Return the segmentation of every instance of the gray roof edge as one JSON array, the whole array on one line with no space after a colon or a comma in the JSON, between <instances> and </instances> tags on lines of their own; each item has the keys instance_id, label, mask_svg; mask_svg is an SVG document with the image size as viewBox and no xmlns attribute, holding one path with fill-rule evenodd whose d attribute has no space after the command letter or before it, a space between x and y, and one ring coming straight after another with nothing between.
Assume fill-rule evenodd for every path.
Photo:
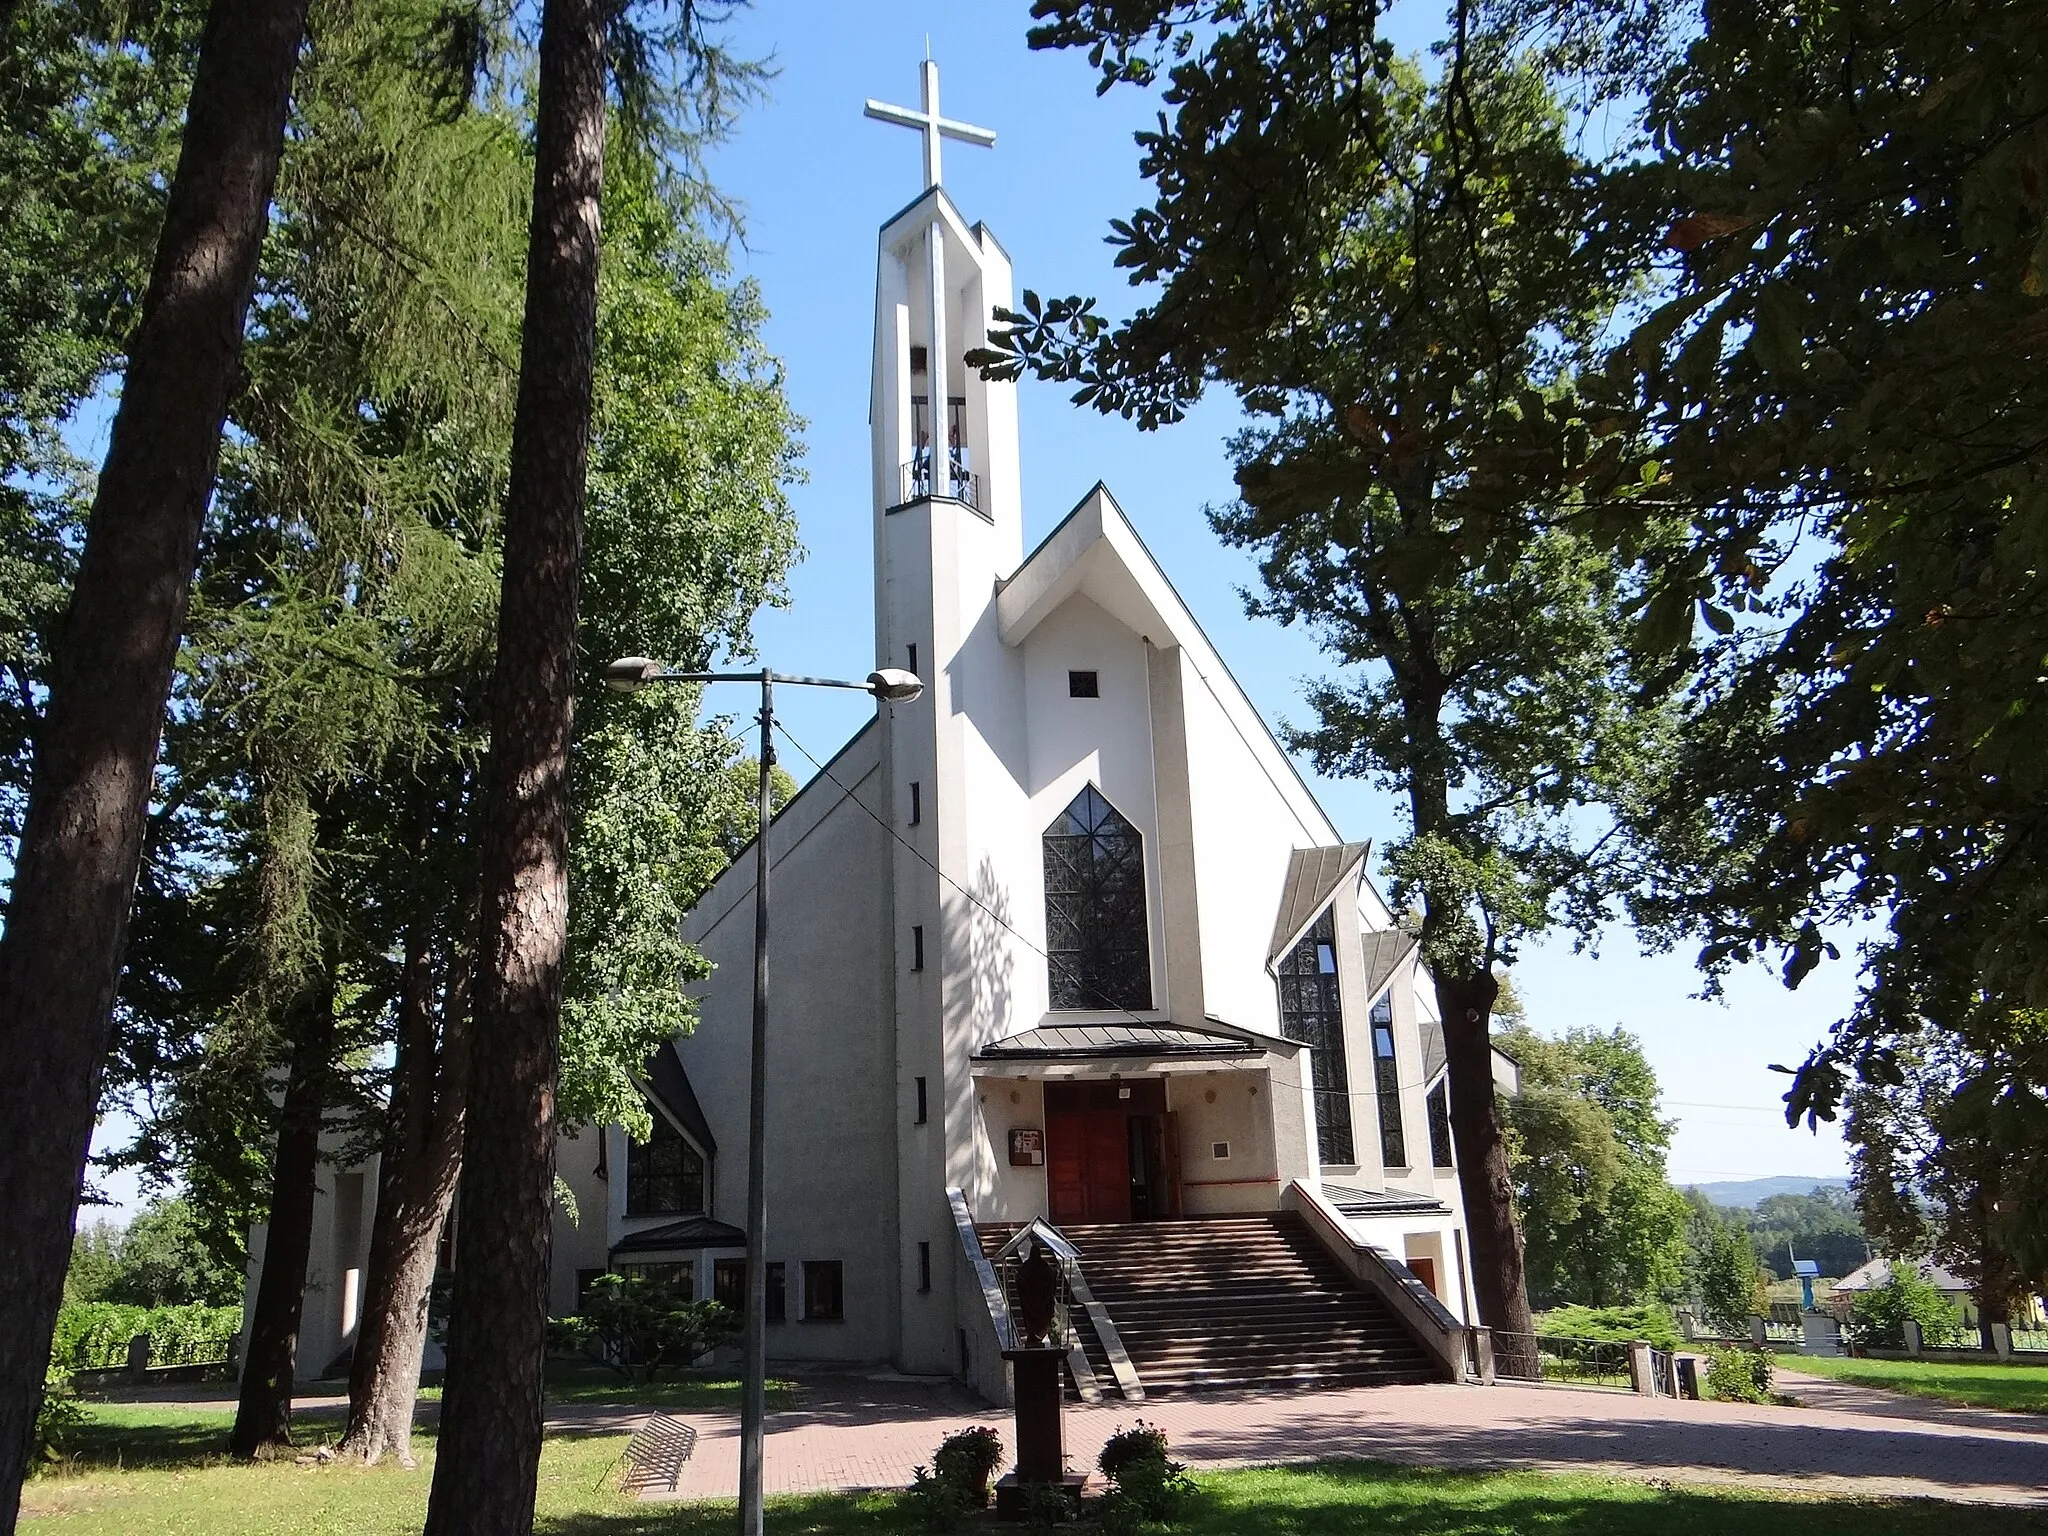
<instances>
[{"instance_id":1,"label":"gray roof edge","mask_svg":"<svg viewBox=\"0 0 2048 1536\"><path fill-rule=\"evenodd\" d=\"M1292 949L1342 887L1346 879L1370 855L1371 840L1292 849L1266 966L1271 972L1282 956ZM1310 857L1319 855L1329 867L1316 878L1305 905L1299 882L1306 876ZM1327 858L1334 853L1334 864Z\"/></svg>"},{"instance_id":2,"label":"gray roof edge","mask_svg":"<svg viewBox=\"0 0 2048 1536\"><path fill-rule=\"evenodd\" d=\"M717 1143L672 1040L663 1044L644 1063L640 1074L643 1091L661 1108L676 1127L696 1143L707 1157L717 1157Z\"/></svg>"}]
</instances>

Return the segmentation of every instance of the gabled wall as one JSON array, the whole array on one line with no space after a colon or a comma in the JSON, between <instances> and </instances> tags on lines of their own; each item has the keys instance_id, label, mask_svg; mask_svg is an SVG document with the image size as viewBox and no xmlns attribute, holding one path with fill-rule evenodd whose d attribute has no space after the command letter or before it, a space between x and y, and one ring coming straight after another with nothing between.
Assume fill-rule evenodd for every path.
<instances>
[{"instance_id":1,"label":"gabled wall","mask_svg":"<svg viewBox=\"0 0 2048 1536\"><path fill-rule=\"evenodd\" d=\"M869 1360L891 1358L897 1339L895 1206L897 1103L886 910L864 894L886 889L886 836L869 811L882 814L877 730L867 730L772 823L768 838L773 862L767 1166L770 1197L766 1257L785 1264L789 1322L769 1327L768 1353L786 1359ZM686 921L684 934L715 966L713 977L693 988L702 1013L695 1031L675 1044L721 1152L712 1166L712 1216L745 1227L754 922L752 849L748 849ZM837 1259L844 1265L845 1322L800 1322L801 1262ZM623 1210L623 1169L612 1178L614 1212Z\"/></svg>"}]
</instances>

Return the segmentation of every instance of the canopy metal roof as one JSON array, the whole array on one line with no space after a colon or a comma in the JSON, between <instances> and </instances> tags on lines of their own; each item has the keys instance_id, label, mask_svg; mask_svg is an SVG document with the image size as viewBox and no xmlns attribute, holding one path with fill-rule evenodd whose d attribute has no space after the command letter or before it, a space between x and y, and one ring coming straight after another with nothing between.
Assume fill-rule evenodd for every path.
<instances>
[{"instance_id":1,"label":"canopy metal roof","mask_svg":"<svg viewBox=\"0 0 2048 1536\"><path fill-rule=\"evenodd\" d=\"M1160 1023L1128 1022L1042 1026L986 1044L975 1055L974 1060L986 1062L1120 1058L1245 1058L1263 1055L1264 1046L1245 1037Z\"/></svg>"},{"instance_id":2,"label":"canopy metal roof","mask_svg":"<svg viewBox=\"0 0 2048 1536\"><path fill-rule=\"evenodd\" d=\"M614 1257L620 1254L746 1247L746 1233L741 1229L701 1215L628 1235L609 1250Z\"/></svg>"}]
</instances>

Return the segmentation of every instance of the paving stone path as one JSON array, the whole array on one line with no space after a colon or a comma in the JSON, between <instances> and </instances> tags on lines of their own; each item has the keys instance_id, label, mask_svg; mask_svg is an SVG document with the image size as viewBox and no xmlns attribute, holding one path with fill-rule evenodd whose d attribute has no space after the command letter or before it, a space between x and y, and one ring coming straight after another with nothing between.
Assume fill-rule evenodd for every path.
<instances>
[{"instance_id":1,"label":"paving stone path","mask_svg":"<svg viewBox=\"0 0 2048 1536\"><path fill-rule=\"evenodd\" d=\"M1696 1483L1727 1482L1830 1493L2048 1505L2048 1418L1940 1405L1785 1373L1780 1389L1813 1405L1798 1408L1642 1399L1626 1393L1542 1387L1386 1387L1284 1395L1207 1395L1068 1408L1069 1465L1089 1469L1108 1434L1140 1417L1166 1430L1176 1456L1194 1466L1224 1468L1359 1457L1434 1466L1572 1471ZM975 1423L993 1423L1011 1438L1006 1414L980 1406L953 1384L818 1375L805 1379L802 1405L770 1415L765 1471L770 1494L903 1487L945 1434ZM697 1436L671 1487L646 1489L647 1498L733 1498L737 1490L738 1424L730 1414L687 1415Z\"/></svg>"}]
</instances>

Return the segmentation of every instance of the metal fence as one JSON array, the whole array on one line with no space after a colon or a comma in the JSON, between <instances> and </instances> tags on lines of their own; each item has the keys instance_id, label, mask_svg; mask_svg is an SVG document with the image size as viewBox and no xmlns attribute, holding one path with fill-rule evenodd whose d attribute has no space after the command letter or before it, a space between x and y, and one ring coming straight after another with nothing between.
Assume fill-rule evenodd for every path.
<instances>
[{"instance_id":1,"label":"metal fence","mask_svg":"<svg viewBox=\"0 0 2048 1536\"><path fill-rule=\"evenodd\" d=\"M2016 1352L2048 1352L2048 1328L2014 1328L2011 1332L2011 1347Z\"/></svg>"},{"instance_id":2,"label":"metal fence","mask_svg":"<svg viewBox=\"0 0 2048 1536\"><path fill-rule=\"evenodd\" d=\"M1628 1346L1613 1339L1573 1339L1552 1333L1523 1334L1519 1338L1534 1343L1536 1379L1571 1386L1633 1386L1628 1375ZM1498 1332L1492 1336L1496 1359L1501 1352Z\"/></svg>"},{"instance_id":3,"label":"metal fence","mask_svg":"<svg viewBox=\"0 0 2048 1536\"><path fill-rule=\"evenodd\" d=\"M1676 1398L1679 1394L1675 1352L1652 1348L1649 1353L1653 1395Z\"/></svg>"}]
</instances>

